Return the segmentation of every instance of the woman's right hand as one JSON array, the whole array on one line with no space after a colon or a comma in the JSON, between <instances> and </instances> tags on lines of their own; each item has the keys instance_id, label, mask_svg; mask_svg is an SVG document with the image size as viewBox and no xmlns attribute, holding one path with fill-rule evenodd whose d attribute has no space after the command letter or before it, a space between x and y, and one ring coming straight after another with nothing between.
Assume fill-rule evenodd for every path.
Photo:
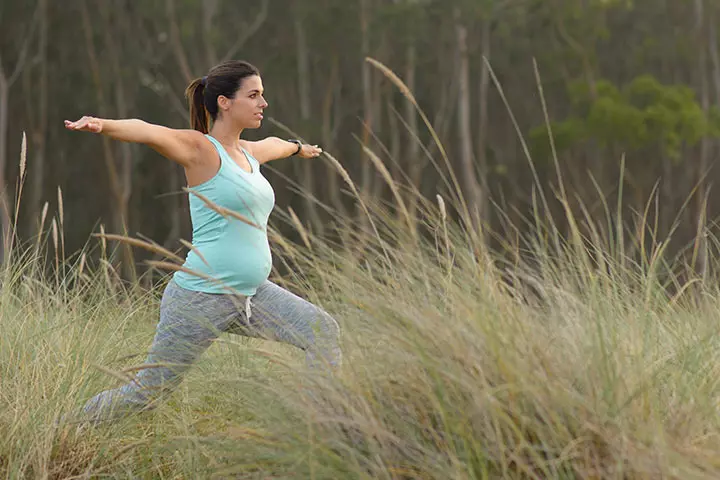
<instances>
[{"instance_id":1,"label":"woman's right hand","mask_svg":"<svg viewBox=\"0 0 720 480\"><path fill-rule=\"evenodd\" d=\"M90 132L95 133L101 133L103 128L103 120L90 116L84 116L78 120L73 122L68 120L64 120L65 127L70 130L74 130Z\"/></svg>"}]
</instances>

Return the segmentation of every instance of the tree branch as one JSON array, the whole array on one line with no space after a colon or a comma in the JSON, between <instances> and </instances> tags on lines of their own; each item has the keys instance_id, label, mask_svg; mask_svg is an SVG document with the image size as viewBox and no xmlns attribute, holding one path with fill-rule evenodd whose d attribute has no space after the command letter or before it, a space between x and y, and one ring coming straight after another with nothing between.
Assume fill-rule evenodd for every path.
<instances>
[{"instance_id":1,"label":"tree branch","mask_svg":"<svg viewBox=\"0 0 720 480\"><path fill-rule=\"evenodd\" d=\"M183 48L179 29L175 15L175 5L174 0L166 0L166 11L168 20L170 24L170 40L172 44L174 53L179 66L185 80L186 84L191 82L193 78L187 57Z\"/></svg>"},{"instance_id":2,"label":"tree branch","mask_svg":"<svg viewBox=\"0 0 720 480\"><path fill-rule=\"evenodd\" d=\"M260 28L267 18L269 0L262 0L261 9L254 21L251 25L242 29L244 33L238 39L232 47L228 51L221 61L224 62L233 58L240 49Z\"/></svg>"},{"instance_id":3,"label":"tree branch","mask_svg":"<svg viewBox=\"0 0 720 480\"><path fill-rule=\"evenodd\" d=\"M216 64L217 62L217 58L216 51L212 44L213 21L217 12L218 0L203 0L202 4L203 6L203 21L202 25L203 29L203 41L205 49L206 58L209 64L208 68Z\"/></svg>"},{"instance_id":4,"label":"tree branch","mask_svg":"<svg viewBox=\"0 0 720 480\"><path fill-rule=\"evenodd\" d=\"M24 41L17 62L13 71L9 78L6 78L2 64L2 59L0 56L0 77L7 87L8 88L16 81L23 69L27 58L27 53L36 28L39 22L40 12L40 2L38 2L34 12L30 27L30 30L28 34L24 36Z\"/></svg>"}]
</instances>

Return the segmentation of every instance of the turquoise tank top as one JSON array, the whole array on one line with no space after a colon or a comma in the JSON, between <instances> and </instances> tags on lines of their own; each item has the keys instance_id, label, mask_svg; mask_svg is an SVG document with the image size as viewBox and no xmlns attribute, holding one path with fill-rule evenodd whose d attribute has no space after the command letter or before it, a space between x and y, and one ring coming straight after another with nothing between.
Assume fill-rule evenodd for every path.
<instances>
[{"instance_id":1,"label":"turquoise tank top","mask_svg":"<svg viewBox=\"0 0 720 480\"><path fill-rule=\"evenodd\" d=\"M189 192L189 203L193 230L192 243L197 252L189 251L183 267L213 278L215 281L182 271L175 272L174 279L181 288L208 293L229 293L227 286L243 295L250 296L255 294L258 286L268 278L272 265L272 260L267 233L267 222L275 202L275 195L271 185L260 172L260 164L248 151L243 150L252 168L252 172L245 171L231 158L219 141L206 134L217 150L221 160L219 169L215 176L201 184L190 188L222 207L236 212L258 226L253 226L233 217L224 217L209 207L195 195Z\"/></svg>"}]
</instances>

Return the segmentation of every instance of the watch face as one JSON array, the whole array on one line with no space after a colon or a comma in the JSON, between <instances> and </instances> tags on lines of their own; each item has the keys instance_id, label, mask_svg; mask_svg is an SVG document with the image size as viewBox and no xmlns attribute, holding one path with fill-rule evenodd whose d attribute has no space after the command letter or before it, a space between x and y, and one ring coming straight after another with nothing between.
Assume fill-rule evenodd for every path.
<instances>
[{"instance_id":1,"label":"watch face","mask_svg":"<svg viewBox=\"0 0 720 480\"><path fill-rule=\"evenodd\" d=\"M296 139L288 139L287 141L295 144L298 146L296 151L292 154L295 155L296 155L301 151L302 145L300 141Z\"/></svg>"}]
</instances>

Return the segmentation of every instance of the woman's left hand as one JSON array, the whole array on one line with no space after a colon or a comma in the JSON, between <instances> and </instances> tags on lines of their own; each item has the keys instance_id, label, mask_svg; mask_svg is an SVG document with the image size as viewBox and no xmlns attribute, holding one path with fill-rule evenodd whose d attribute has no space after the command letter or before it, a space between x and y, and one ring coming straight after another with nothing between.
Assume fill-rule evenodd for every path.
<instances>
[{"instance_id":1,"label":"woman's left hand","mask_svg":"<svg viewBox=\"0 0 720 480\"><path fill-rule=\"evenodd\" d=\"M317 157L322 153L322 149L316 145L303 144L301 150L297 155L303 158L313 158Z\"/></svg>"}]
</instances>

